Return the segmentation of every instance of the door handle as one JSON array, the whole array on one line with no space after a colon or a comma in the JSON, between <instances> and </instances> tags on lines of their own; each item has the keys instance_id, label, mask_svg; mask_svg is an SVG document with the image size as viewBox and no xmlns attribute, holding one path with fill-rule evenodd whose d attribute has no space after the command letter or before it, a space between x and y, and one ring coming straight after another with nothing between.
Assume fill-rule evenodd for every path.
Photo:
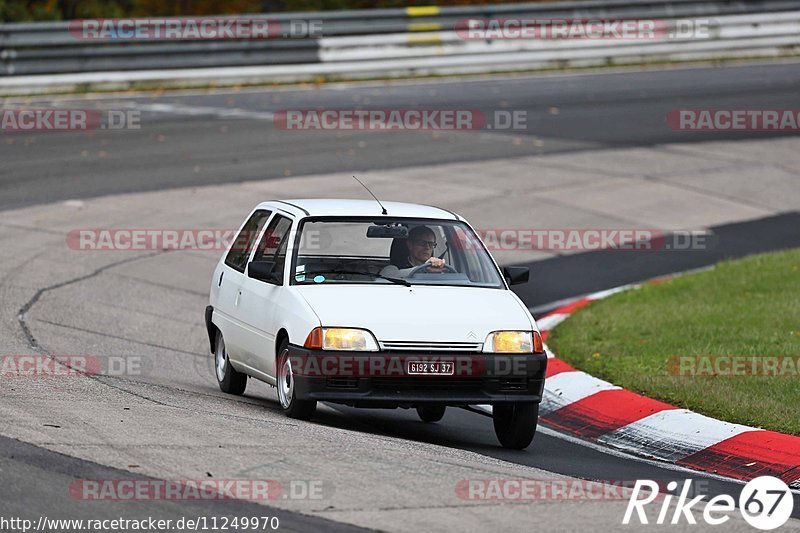
<instances>
[{"instance_id":1,"label":"door handle","mask_svg":"<svg viewBox=\"0 0 800 533\"><path fill-rule=\"evenodd\" d=\"M242 292L240 289L237 293L235 300L234 305L238 307L241 298Z\"/></svg>"}]
</instances>

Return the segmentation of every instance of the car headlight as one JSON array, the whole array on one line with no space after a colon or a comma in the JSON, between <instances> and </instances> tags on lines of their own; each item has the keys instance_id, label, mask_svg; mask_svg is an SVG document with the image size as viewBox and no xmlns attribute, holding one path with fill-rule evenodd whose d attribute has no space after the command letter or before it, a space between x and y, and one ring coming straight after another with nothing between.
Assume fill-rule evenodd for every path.
<instances>
[{"instance_id":1,"label":"car headlight","mask_svg":"<svg viewBox=\"0 0 800 533\"><path fill-rule=\"evenodd\" d=\"M539 332L535 331L496 331L488 335L484 344L484 352L499 353L543 353L543 344Z\"/></svg>"},{"instance_id":2,"label":"car headlight","mask_svg":"<svg viewBox=\"0 0 800 533\"><path fill-rule=\"evenodd\" d=\"M373 335L367 330L352 328L333 328L317 327L312 330L308 336L304 345L307 348L327 350L350 351L378 351L378 345Z\"/></svg>"}]
</instances>

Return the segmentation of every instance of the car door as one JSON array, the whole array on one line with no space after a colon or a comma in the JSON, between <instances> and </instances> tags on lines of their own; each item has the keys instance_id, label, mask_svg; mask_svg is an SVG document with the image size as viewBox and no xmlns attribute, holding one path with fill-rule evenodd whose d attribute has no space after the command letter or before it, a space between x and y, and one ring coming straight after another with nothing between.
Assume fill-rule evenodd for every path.
<instances>
[{"instance_id":1,"label":"car door","mask_svg":"<svg viewBox=\"0 0 800 533\"><path fill-rule=\"evenodd\" d=\"M266 282L245 276L242 286L239 309L245 323L245 337L243 341L252 367L271 378L275 377L275 344L278 327L277 315L278 303L284 290L286 258L293 222L290 216L276 213L269 222L253 254L252 262L266 261L275 263L275 279Z\"/></svg>"},{"instance_id":2,"label":"car door","mask_svg":"<svg viewBox=\"0 0 800 533\"><path fill-rule=\"evenodd\" d=\"M241 296L241 287L244 279L246 267L259 235L273 211L262 209L254 211L241 228L226 255L216 269L212 280L211 301L214 308L214 322L223 334L230 359L236 363L248 364L242 345L244 323L238 309Z\"/></svg>"}]
</instances>

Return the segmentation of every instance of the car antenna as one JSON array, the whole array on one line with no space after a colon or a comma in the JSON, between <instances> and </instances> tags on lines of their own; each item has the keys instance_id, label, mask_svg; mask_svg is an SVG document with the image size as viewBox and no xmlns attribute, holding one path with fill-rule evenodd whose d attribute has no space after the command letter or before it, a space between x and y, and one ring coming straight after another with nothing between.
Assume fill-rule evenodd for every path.
<instances>
[{"instance_id":1,"label":"car antenna","mask_svg":"<svg viewBox=\"0 0 800 533\"><path fill-rule=\"evenodd\" d=\"M360 181L357 177L353 175L352 177L367 190L380 206L382 209L382 215L386 215L388 214L386 209L380 201L364 183Z\"/></svg>"}]
</instances>

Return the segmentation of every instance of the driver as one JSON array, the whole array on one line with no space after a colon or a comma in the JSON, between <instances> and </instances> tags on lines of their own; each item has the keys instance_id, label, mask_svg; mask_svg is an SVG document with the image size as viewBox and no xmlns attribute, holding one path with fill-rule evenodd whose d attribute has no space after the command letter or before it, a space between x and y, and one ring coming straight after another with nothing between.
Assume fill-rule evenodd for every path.
<instances>
[{"instance_id":1,"label":"driver","mask_svg":"<svg viewBox=\"0 0 800 533\"><path fill-rule=\"evenodd\" d=\"M398 277L402 278L406 277L413 268L428 263L431 265L427 267L426 271L432 273L441 273L445 264L445 260L432 256L437 245L434 232L428 226L416 226L409 231L405 244L408 251L408 255L398 263L394 263L389 265L382 270L381 275L389 277Z\"/></svg>"}]
</instances>

